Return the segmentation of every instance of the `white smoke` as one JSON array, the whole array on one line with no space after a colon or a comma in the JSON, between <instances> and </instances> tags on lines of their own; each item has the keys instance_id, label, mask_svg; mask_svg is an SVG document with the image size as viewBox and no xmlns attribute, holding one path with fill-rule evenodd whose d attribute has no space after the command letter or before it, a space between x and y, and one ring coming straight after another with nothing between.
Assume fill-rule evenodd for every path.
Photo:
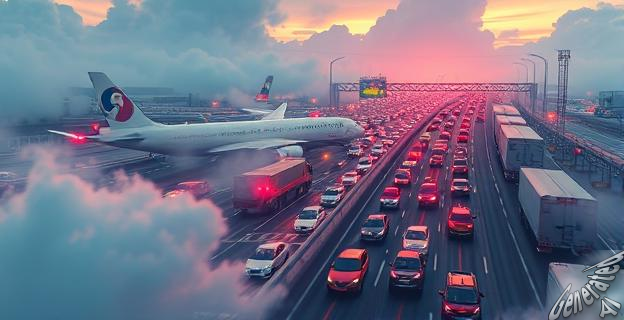
<instances>
[{"instance_id":1,"label":"white smoke","mask_svg":"<svg viewBox=\"0 0 624 320\"><path fill-rule=\"evenodd\" d=\"M244 267L241 263L223 263L215 269L208 264L208 259L226 230L220 210L209 201L196 201L191 197L161 198L161 192L152 184L137 176L128 177L120 173L116 176L116 183L108 188L96 189L89 183L74 175L64 173L66 168L58 164L51 152L38 149L32 151L37 160L28 176L28 183L25 192L14 195L0 207L0 319L189 319L200 316L209 318L217 314L231 314L243 319L259 317L271 302L244 296L241 281Z\"/></svg>"}]
</instances>

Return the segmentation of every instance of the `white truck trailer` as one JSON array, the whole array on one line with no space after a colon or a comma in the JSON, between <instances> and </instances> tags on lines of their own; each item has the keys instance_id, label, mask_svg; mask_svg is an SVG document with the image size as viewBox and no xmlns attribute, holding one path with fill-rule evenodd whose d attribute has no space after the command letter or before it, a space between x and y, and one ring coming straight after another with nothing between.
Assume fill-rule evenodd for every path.
<instances>
[{"instance_id":1,"label":"white truck trailer","mask_svg":"<svg viewBox=\"0 0 624 320\"><path fill-rule=\"evenodd\" d=\"M520 172L518 197L521 207L521 215L525 224L529 228L536 240L538 252L547 252L555 248L571 249L573 252L580 253L590 252L593 248L597 230L596 216L597 212L597 201L584 189L563 171L532 168L522 168Z\"/></svg>"},{"instance_id":2,"label":"white truck trailer","mask_svg":"<svg viewBox=\"0 0 624 320\"><path fill-rule=\"evenodd\" d=\"M507 180L517 181L520 167L543 168L544 159L544 141L534 130L527 126L506 125L502 125L500 134L498 138L497 146L506 181Z\"/></svg>"}]
</instances>

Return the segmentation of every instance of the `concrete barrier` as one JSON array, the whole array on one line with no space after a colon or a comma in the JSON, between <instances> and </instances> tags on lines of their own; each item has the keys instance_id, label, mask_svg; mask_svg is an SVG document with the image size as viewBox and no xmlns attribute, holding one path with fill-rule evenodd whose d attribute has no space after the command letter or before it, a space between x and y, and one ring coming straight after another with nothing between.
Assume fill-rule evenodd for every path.
<instances>
[{"instance_id":1,"label":"concrete barrier","mask_svg":"<svg viewBox=\"0 0 624 320\"><path fill-rule=\"evenodd\" d=\"M264 296L279 285L290 287L299 281L306 273L306 269L311 265L310 261L315 261L328 244L332 236L349 221L353 222L357 217L370 198L381 185L382 181L386 178L391 169L400 158L401 153L408 145L416 134L420 133L429 122L444 108L459 100L455 98L442 104L433 112L419 121L417 125L399 139L385 156L380 159L370 172L365 175L354 187L322 224L312 233L295 253L291 255L289 259L257 293ZM365 195L369 195L367 201L362 201Z\"/></svg>"}]
</instances>

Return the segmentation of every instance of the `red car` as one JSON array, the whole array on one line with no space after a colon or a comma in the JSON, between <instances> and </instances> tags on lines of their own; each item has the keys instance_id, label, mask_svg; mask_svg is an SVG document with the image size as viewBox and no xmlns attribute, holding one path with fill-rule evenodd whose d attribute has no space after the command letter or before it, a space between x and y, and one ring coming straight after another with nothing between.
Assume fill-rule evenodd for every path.
<instances>
[{"instance_id":1,"label":"red car","mask_svg":"<svg viewBox=\"0 0 624 320\"><path fill-rule=\"evenodd\" d=\"M470 209L466 207L460 206L455 206L450 209L447 224L448 236L467 236L472 237L474 234L474 220L476 217L471 215Z\"/></svg>"},{"instance_id":2,"label":"red car","mask_svg":"<svg viewBox=\"0 0 624 320\"><path fill-rule=\"evenodd\" d=\"M369 265L368 253L366 249L344 249L331 265L327 279L327 287L331 290L340 292L357 291L357 292L361 291L364 278L367 272Z\"/></svg>"},{"instance_id":3,"label":"red car","mask_svg":"<svg viewBox=\"0 0 624 320\"><path fill-rule=\"evenodd\" d=\"M469 131L465 129L460 129L459 133L457 137L457 142L460 143L468 143L469 139Z\"/></svg>"},{"instance_id":4,"label":"red car","mask_svg":"<svg viewBox=\"0 0 624 320\"><path fill-rule=\"evenodd\" d=\"M445 131L440 133L439 138L441 140L450 141L452 136L451 132Z\"/></svg>"},{"instance_id":5,"label":"red car","mask_svg":"<svg viewBox=\"0 0 624 320\"><path fill-rule=\"evenodd\" d=\"M386 208L398 209L400 205L400 199L401 193L399 188L395 187L385 187L384 191L380 197L380 207L381 209Z\"/></svg>"},{"instance_id":6,"label":"red car","mask_svg":"<svg viewBox=\"0 0 624 320\"><path fill-rule=\"evenodd\" d=\"M457 271L452 271L447 274L446 289L437 291L443 298L441 310L441 319L481 319L481 298L485 297L478 289L476 277L473 273Z\"/></svg>"},{"instance_id":7,"label":"red car","mask_svg":"<svg viewBox=\"0 0 624 320\"><path fill-rule=\"evenodd\" d=\"M444 158L443 156L438 154L435 154L431 156L429 162L430 167L441 167L443 166Z\"/></svg>"},{"instance_id":8,"label":"red car","mask_svg":"<svg viewBox=\"0 0 624 320\"><path fill-rule=\"evenodd\" d=\"M468 172L468 166L467 159L465 158L455 158L453 162L452 169L452 173L455 175L460 175L467 174Z\"/></svg>"},{"instance_id":9,"label":"red car","mask_svg":"<svg viewBox=\"0 0 624 320\"><path fill-rule=\"evenodd\" d=\"M431 182L423 183L419 191L418 198L419 206L431 206L435 207L439 206L439 196L438 187L437 183Z\"/></svg>"},{"instance_id":10,"label":"red car","mask_svg":"<svg viewBox=\"0 0 624 320\"><path fill-rule=\"evenodd\" d=\"M400 186L406 186L410 184L411 182L411 174L410 170L401 169L397 169L395 173L394 180L394 184Z\"/></svg>"},{"instance_id":11,"label":"red car","mask_svg":"<svg viewBox=\"0 0 624 320\"><path fill-rule=\"evenodd\" d=\"M439 128L439 124L435 123L431 123L427 128L427 130L425 131L430 132L437 131Z\"/></svg>"},{"instance_id":12,"label":"red car","mask_svg":"<svg viewBox=\"0 0 624 320\"><path fill-rule=\"evenodd\" d=\"M466 129L470 128L471 124L470 126L470 120L464 119L461 124L460 128L462 129Z\"/></svg>"}]
</instances>

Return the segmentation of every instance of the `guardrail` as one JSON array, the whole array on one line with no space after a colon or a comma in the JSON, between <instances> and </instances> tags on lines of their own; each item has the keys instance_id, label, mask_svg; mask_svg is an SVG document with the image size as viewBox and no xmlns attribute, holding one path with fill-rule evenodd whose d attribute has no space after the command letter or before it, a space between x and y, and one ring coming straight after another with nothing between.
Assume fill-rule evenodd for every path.
<instances>
[{"instance_id":1,"label":"guardrail","mask_svg":"<svg viewBox=\"0 0 624 320\"><path fill-rule=\"evenodd\" d=\"M293 284L298 282L300 278L306 274L306 269L310 266L309 262L318 259L317 257L326 246L336 230L348 221L353 221L360 212L362 207L369 201L361 201L363 196L379 188L381 182L387 175L391 167L395 165L402 150L404 150L414 137L418 133L444 108L458 100L457 97L442 104L433 112L423 119L397 142L386 155L382 157L379 161L349 193L347 197L340 203L328 217L304 242L301 246L259 291L257 295L265 295L279 285L289 287Z\"/></svg>"}]
</instances>

